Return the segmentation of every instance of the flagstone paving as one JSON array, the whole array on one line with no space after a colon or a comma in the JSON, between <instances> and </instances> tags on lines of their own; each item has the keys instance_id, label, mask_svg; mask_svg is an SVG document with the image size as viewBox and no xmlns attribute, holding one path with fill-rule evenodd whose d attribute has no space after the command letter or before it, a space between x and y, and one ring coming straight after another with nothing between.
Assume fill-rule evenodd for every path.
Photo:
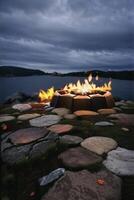
<instances>
[{"instance_id":1,"label":"flagstone paving","mask_svg":"<svg viewBox=\"0 0 134 200\"><path fill-rule=\"evenodd\" d=\"M109 115L109 118L113 118L113 120L112 121L120 125L127 126L134 126L134 114L128 114L121 113L117 114L113 114Z\"/></svg>"},{"instance_id":2,"label":"flagstone paving","mask_svg":"<svg viewBox=\"0 0 134 200\"><path fill-rule=\"evenodd\" d=\"M77 148L72 148L62 153L58 156L59 160L61 160L64 166L65 166L70 169L82 169L89 168L93 166L94 166L102 161L102 158L99 156L81 147L75 147Z\"/></svg>"},{"instance_id":3,"label":"flagstone paving","mask_svg":"<svg viewBox=\"0 0 134 200\"><path fill-rule=\"evenodd\" d=\"M12 106L13 109L21 111L21 112L26 111L31 109L33 107L29 104L16 104Z\"/></svg>"},{"instance_id":4,"label":"flagstone paving","mask_svg":"<svg viewBox=\"0 0 134 200\"><path fill-rule=\"evenodd\" d=\"M65 199L74 200L74 198L80 199L90 200L103 198L105 200L120 200L118 199L129 200L134 199L133 190L134 178L134 121L133 102L121 101L116 104L116 109L104 109L98 112L81 110L71 114L69 110L64 108L60 109L54 113L52 108L48 106L32 106L28 103L16 104L13 106L3 107L0 116L1 142L1 152L2 164L7 169L1 174L5 178L5 171L7 175L11 173L11 168L16 169L12 172L17 177L17 181L13 187L10 183L9 178L6 177L4 181L10 185L11 191L16 190L16 194L11 194L11 198L22 200L33 198L33 195L37 200L58 199ZM40 193L40 190L36 190L33 184L37 185L38 179L43 176L48 175L56 169L62 166L64 166L66 170L72 170L65 172L65 175L58 180L56 178L54 185L48 185L49 190ZM121 192L121 179L123 182L123 189ZM80 172L70 172L78 170ZM62 188L59 190L56 188ZM39 197L36 196L38 193Z\"/></svg>"},{"instance_id":5,"label":"flagstone paving","mask_svg":"<svg viewBox=\"0 0 134 200\"><path fill-rule=\"evenodd\" d=\"M99 109L98 112L99 114L104 115L115 114L116 112L116 110L114 109Z\"/></svg>"},{"instance_id":6,"label":"flagstone paving","mask_svg":"<svg viewBox=\"0 0 134 200\"><path fill-rule=\"evenodd\" d=\"M19 120L23 120L21 121L25 120L34 119L32 118L40 117L40 114L36 113L32 113L30 114L26 113L28 114L19 115L17 119Z\"/></svg>"},{"instance_id":7,"label":"flagstone paving","mask_svg":"<svg viewBox=\"0 0 134 200\"><path fill-rule=\"evenodd\" d=\"M52 112L58 114L59 116L63 116L70 113L70 110L66 108L56 108L52 110Z\"/></svg>"},{"instance_id":8,"label":"flagstone paving","mask_svg":"<svg viewBox=\"0 0 134 200\"><path fill-rule=\"evenodd\" d=\"M43 115L43 116L33 119L32 119L29 121L31 126L39 127L43 127L52 125L58 123L61 119L61 117L57 115Z\"/></svg>"},{"instance_id":9,"label":"flagstone paving","mask_svg":"<svg viewBox=\"0 0 134 200\"><path fill-rule=\"evenodd\" d=\"M10 121L15 119L15 117L14 116L6 115L0 115L0 123Z\"/></svg>"},{"instance_id":10,"label":"flagstone paving","mask_svg":"<svg viewBox=\"0 0 134 200\"><path fill-rule=\"evenodd\" d=\"M74 114L79 117L80 116L97 116L99 114L97 112L86 110L77 110L79 111L75 111Z\"/></svg>"},{"instance_id":11,"label":"flagstone paving","mask_svg":"<svg viewBox=\"0 0 134 200\"><path fill-rule=\"evenodd\" d=\"M73 128L73 126L69 124L56 124L51 126L47 129L55 133L60 134L64 134L71 131Z\"/></svg>"}]
</instances>

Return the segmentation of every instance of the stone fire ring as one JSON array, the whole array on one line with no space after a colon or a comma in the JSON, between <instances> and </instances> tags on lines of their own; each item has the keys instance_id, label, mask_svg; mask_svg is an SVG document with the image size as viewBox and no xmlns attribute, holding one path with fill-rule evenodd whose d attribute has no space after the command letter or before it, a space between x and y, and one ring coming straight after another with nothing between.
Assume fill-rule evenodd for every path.
<instances>
[{"instance_id":1,"label":"stone fire ring","mask_svg":"<svg viewBox=\"0 0 134 200\"><path fill-rule=\"evenodd\" d=\"M73 112L79 110L95 110L106 108L110 108L114 107L114 100L112 94L110 92L106 92L103 94L99 94L87 95L83 95L65 94L60 94L60 90L58 93L53 96L51 103L51 106L56 108L63 107L67 108Z\"/></svg>"}]
</instances>

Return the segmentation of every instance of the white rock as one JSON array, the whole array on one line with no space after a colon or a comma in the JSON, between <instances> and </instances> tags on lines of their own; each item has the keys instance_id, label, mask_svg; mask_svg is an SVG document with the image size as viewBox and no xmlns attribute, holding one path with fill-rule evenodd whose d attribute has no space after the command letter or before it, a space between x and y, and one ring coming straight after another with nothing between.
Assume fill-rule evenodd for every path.
<instances>
[{"instance_id":1,"label":"white rock","mask_svg":"<svg viewBox=\"0 0 134 200\"><path fill-rule=\"evenodd\" d=\"M6 115L1 115L0 118L0 122L4 122L14 120L16 118L14 116Z\"/></svg>"},{"instance_id":2,"label":"white rock","mask_svg":"<svg viewBox=\"0 0 134 200\"><path fill-rule=\"evenodd\" d=\"M96 122L95 125L98 126L113 126L114 124L110 122L104 121L100 121L102 122Z\"/></svg>"},{"instance_id":3,"label":"white rock","mask_svg":"<svg viewBox=\"0 0 134 200\"><path fill-rule=\"evenodd\" d=\"M114 173L121 176L127 176L134 175L134 150L126 150L128 149L118 147L117 149L112 151L108 153L108 157L107 158L103 163L106 167L107 168Z\"/></svg>"},{"instance_id":4,"label":"white rock","mask_svg":"<svg viewBox=\"0 0 134 200\"><path fill-rule=\"evenodd\" d=\"M61 119L61 117L57 115L43 115L43 116L33 119L32 119L29 121L31 126L39 127L43 127L52 125L58 123Z\"/></svg>"},{"instance_id":5,"label":"white rock","mask_svg":"<svg viewBox=\"0 0 134 200\"><path fill-rule=\"evenodd\" d=\"M14 109L16 109L22 112L22 111L26 111L31 109L33 107L29 104L16 104L11 107Z\"/></svg>"},{"instance_id":6,"label":"white rock","mask_svg":"<svg viewBox=\"0 0 134 200\"><path fill-rule=\"evenodd\" d=\"M91 137L84 140L81 144L81 146L97 154L102 155L104 153L106 153L113 149L115 149L117 146L117 142L111 138L104 137L94 136L96 137Z\"/></svg>"},{"instance_id":7,"label":"white rock","mask_svg":"<svg viewBox=\"0 0 134 200\"><path fill-rule=\"evenodd\" d=\"M27 120L35 118L40 116L40 114L36 113L33 113L29 114L25 114L18 116L19 117L16 119L21 120L24 121L22 120Z\"/></svg>"}]
</instances>

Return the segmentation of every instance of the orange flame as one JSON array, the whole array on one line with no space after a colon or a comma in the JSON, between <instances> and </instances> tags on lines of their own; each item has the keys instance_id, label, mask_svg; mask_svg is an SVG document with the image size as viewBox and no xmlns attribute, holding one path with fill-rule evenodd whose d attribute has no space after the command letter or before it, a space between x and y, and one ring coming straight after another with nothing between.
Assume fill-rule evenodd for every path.
<instances>
[{"instance_id":1,"label":"orange flame","mask_svg":"<svg viewBox=\"0 0 134 200\"><path fill-rule=\"evenodd\" d=\"M92 75L90 74L87 80L86 78L82 84L79 79L76 84L72 84L72 83L65 85L65 88L64 86L63 90L67 90L69 93L72 92L77 94L78 93L85 94L90 93L94 93L98 91L102 92L111 91L112 89L111 85L111 81L108 82L101 86L95 86L97 85L91 82L92 80ZM99 78L97 75L95 79L98 80Z\"/></svg>"},{"instance_id":2,"label":"orange flame","mask_svg":"<svg viewBox=\"0 0 134 200\"><path fill-rule=\"evenodd\" d=\"M40 90L39 94L39 98L41 102L49 102L52 98L54 94L54 87L49 88L47 91L41 90Z\"/></svg>"},{"instance_id":3,"label":"orange flame","mask_svg":"<svg viewBox=\"0 0 134 200\"><path fill-rule=\"evenodd\" d=\"M65 88L64 86L63 91L66 91L68 93L81 94L85 95L83 94L94 94L98 92L104 92L111 91L112 89L112 85L111 87L112 82L110 80L108 83L104 83L102 86L98 86L92 82L92 74L90 74L88 78L83 81L85 82L81 83L79 79L76 84L70 83L65 85ZM40 101L43 102L47 102L51 101L52 98L55 93L54 91L54 87L52 87L46 91L42 90L40 90L39 95ZM97 82L99 78L98 76L98 74L95 78Z\"/></svg>"}]
</instances>

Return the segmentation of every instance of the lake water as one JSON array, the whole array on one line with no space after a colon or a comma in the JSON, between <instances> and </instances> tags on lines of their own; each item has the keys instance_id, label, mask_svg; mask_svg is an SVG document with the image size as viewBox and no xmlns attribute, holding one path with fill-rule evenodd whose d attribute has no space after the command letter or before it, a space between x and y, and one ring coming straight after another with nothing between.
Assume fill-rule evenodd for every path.
<instances>
[{"instance_id":1,"label":"lake water","mask_svg":"<svg viewBox=\"0 0 134 200\"><path fill-rule=\"evenodd\" d=\"M85 79L84 77L66 77L50 76L47 75L43 76L38 76L20 77L16 77L0 78L0 102L2 102L9 96L16 92L23 92L28 94L32 94L37 92L41 89L46 89L52 86L55 86L56 89L61 88L67 83L73 82L74 84L79 78L81 81ZM126 80L121 80L113 79L112 82L112 94L115 96L117 96L127 100L134 100L134 81ZM110 79L101 78L100 78L98 82L98 84L99 84L110 81L108 80Z\"/></svg>"}]
</instances>

